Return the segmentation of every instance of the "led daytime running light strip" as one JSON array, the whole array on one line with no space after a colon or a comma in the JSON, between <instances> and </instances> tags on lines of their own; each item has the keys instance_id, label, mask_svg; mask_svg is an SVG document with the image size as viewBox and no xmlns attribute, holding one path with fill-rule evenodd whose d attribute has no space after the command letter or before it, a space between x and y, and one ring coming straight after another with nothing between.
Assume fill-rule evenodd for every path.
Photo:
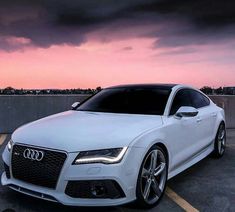
<instances>
[{"instance_id":1,"label":"led daytime running light strip","mask_svg":"<svg viewBox=\"0 0 235 212\"><path fill-rule=\"evenodd\" d=\"M75 164L84 163L92 163L96 162L111 163L116 163L120 161L124 155L127 149L127 147L123 147L123 148L119 154L116 158L98 157L90 158L81 158L76 160L75 163Z\"/></svg>"}]
</instances>

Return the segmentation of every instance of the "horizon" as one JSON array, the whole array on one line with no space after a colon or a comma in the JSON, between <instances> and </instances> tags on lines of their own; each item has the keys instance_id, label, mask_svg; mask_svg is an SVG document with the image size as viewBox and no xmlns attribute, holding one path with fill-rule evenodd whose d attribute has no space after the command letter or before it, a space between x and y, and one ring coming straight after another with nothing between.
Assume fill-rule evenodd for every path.
<instances>
[{"instance_id":1,"label":"horizon","mask_svg":"<svg viewBox=\"0 0 235 212\"><path fill-rule=\"evenodd\" d=\"M139 83L131 83L129 84L115 84L110 86L104 87L99 86L95 87L89 87L85 88L79 87L56 88L51 88L47 87L43 88L26 88L22 87L20 88L9 86L4 87L0 87L0 90L5 90L3 89L11 88L17 90L22 90L20 89L27 90L74 90L78 89L85 90L89 90L87 89L95 90L100 88L103 89L114 86L127 85L131 85L131 84L135 85L136 84L141 84ZM195 87L195 88L199 89L206 88L210 88L214 89L230 87L235 87L235 85L233 86L218 86L214 87L206 85L204 85L200 87ZM175 83L177 86L177 84L181 85L190 86L192 85L186 84ZM140 83L143 84L155 84L153 83ZM169 84L167 83L155 83L158 84ZM191 86L193 87L195 86Z\"/></svg>"}]
</instances>

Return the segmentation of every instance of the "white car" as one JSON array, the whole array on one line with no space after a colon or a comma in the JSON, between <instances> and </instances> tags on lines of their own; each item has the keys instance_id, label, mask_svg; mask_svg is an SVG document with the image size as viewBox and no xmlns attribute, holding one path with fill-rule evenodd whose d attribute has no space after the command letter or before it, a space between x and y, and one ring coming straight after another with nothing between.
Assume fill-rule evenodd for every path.
<instances>
[{"instance_id":1,"label":"white car","mask_svg":"<svg viewBox=\"0 0 235 212\"><path fill-rule=\"evenodd\" d=\"M163 195L167 180L178 174L212 153L215 157L220 157L224 154L226 138L224 110L214 104L208 97L198 90L188 86L167 84L144 84L140 85L131 85L117 86L104 89L81 104L75 103L72 110L47 117L20 127L13 134L2 155L6 171L2 174L1 183L15 190L42 199L59 202L66 205L81 206L105 206L118 205L134 201L143 207L152 207L157 204Z\"/></svg>"}]
</instances>

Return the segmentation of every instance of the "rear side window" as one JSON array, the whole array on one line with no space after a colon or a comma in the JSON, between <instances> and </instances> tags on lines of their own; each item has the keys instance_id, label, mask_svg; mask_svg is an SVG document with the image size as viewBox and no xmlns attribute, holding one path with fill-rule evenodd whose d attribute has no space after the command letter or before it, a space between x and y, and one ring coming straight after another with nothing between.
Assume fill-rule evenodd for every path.
<instances>
[{"instance_id":1,"label":"rear side window","mask_svg":"<svg viewBox=\"0 0 235 212\"><path fill-rule=\"evenodd\" d=\"M170 112L170 115L174 115L181 106L192 106L192 103L190 97L190 90L188 89L182 89L178 91L174 98Z\"/></svg>"},{"instance_id":2,"label":"rear side window","mask_svg":"<svg viewBox=\"0 0 235 212\"><path fill-rule=\"evenodd\" d=\"M210 102L208 98L199 92L195 90L190 90L190 94L192 101L192 106L196 108L199 108L207 106L211 103Z\"/></svg>"}]
</instances>

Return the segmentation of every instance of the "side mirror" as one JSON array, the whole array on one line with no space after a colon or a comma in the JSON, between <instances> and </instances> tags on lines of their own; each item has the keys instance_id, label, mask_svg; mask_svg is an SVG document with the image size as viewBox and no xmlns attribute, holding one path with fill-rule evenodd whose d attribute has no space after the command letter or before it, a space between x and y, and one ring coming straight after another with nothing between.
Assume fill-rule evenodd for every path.
<instances>
[{"instance_id":1,"label":"side mirror","mask_svg":"<svg viewBox=\"0 0 235 212\"><path fill-rule=\"evenodd\" d=\"M198 114L198 110L196 108L189 106L182 106L182 108L181 106L175 114L175 117L179 118L186 117L193 117L197 115Z\"/></svg>"},{"instance_id":2,"label":"side mirror","mask_svg":"<svg viewBox=\"0 0 235 212\"><path fill-rule=\"evenodd\" d=\"M71 105L72 109L76 109L80 104L80 102L75 102Z\"/></svg>"}]
</instances>

